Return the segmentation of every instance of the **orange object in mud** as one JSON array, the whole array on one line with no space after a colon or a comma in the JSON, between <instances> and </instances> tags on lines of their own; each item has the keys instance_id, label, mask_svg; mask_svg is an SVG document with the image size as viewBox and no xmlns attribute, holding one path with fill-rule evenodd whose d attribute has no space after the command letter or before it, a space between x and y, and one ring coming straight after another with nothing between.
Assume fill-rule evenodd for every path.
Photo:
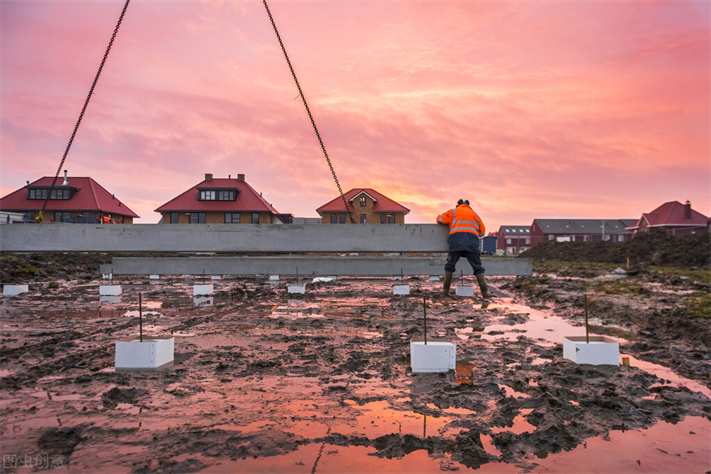
<instances>
[{"instance_id":1,"label":"orange object in mud","mask_svg":"<svg viewBox=\"0 0 711 474\"><path fill-rule=\"evenodd\" d=\"M622 357L622 365L625 366L630 366L630 361L629 357Z\"/></svg>"}]
</instances>

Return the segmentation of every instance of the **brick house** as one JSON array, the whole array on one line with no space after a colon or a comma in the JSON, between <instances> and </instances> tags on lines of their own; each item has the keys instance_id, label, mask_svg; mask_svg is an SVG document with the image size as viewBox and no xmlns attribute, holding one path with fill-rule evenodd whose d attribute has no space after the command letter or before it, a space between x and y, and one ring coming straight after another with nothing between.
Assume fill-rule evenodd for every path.
<instances>
[{"instance_id":1,"label":"brick house","mask_svg":"<svg viewBox=\"0 0 711 474\"><path fill-rule=\"evenodd\" d=\"M398 203L371 188L355 188L343 194L355 221L362 224L404 224L405 216L410 210ZM348 213L345 209L342 198L339 196L315 210L321 216L322 224L341 224L350 223Z\"/></svg>"},{"instance_id":2,"label":"brick house","mask_svg":"<svg viewBox=\"0 0 711 474\"><path fill-rule=\"evenodd\" d=\"M280 224L284 222L277 210L246 182L243 174L238 174L236 178L213 178L213 174L205 174L204 180L156 209L161 215L160 224L171 224Z\"/></svg>"},{"instance_id":3,"label":"brick house","mask_svg":"<svg viewBox=\"0 0 711 474\"><path fill-rule=\"evenodd\" d=\"M647 232L654 228L663 229L670 235L679 236L707 232L709 225L709 218L691 208L691 204L688 200L684 205L677 201L671 201L663 204L649 213L642 214L642 216L627 228L633 235L639 232Z\"/></svg>"},{"instance_id":4,"label":"brick house","mask_svg":"<svg viewBox=\"0 0 711 474\"><path fill-rule=\"evenodd\" d=\"M52 191L43 215L43 222L96 223L109 216L116 223L133 224L133 219L139 217L115 196L90 177L68 177L66 170L63 177L58 178ZM0 199L0 209L4 211L22 213L25 222L33 222L38 215L48 195L54 177L43 177L15 191Z\"/></svg>"},{"instance_id":5,"label":"brick house","mask_svg":"<svg viewBox=\"0 0 711 474\"><path fill-rule=\"evenodd\" d=\"M531 248L531 239L530 226L524 225L505 225L500 227L497 233L497 243L496 248L500 250L504 250L505 255L516 255Z\"/></svg>"},{"instance_id":6,"label":"brick house","mask_svg":"<svg viewBox=\"0 0 711 474\"><path fill-rule=\"evenodd\" d=\"M631 239L632 233L626 228L636 220L632 219L602 220L589 219L535 219L530 227L531 248L545 241L552 240L563 242L595 242L603 240L608 241L623 242Z\"/></svg>"}]
</instances>

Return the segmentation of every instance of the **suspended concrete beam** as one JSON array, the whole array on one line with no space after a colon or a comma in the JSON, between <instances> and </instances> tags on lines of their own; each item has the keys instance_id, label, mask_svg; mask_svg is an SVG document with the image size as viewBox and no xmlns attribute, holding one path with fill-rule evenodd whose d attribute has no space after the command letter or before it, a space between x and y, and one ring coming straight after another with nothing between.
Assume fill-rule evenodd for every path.
<instances>
[{"instance_id":1,"label":"suspended concrete beam","mask_svg":"<svg viewBox=\"0 0 711 474\"><path fill-rule=\"evenodd\" d=\"M59 251L120 252L268 252L447 252L448 227L436 224L344 225L316 224L132 224L89 224L47 223L42 224L0 225L0 251L25 252Z\"/></svg>"},{"instance_id":2,"label":"suspended concrete beam","mask_svg":"<svg viewBox=\"0 0 711 474\"><path fill-rule=\"evenodd\" d=\"M243 276L266 275L297 276L391 276L398 275L444 275L444 257L251 257L215 257L114 257L111 264L101 265L101 274L128 275L228 275ZM527 276L532 275L532 263L531 259L511 258L482 258L487 275L504 275ZM472 268L463 258L457 265L457 274L472 275Z\"/></svg>"}]
</instances>

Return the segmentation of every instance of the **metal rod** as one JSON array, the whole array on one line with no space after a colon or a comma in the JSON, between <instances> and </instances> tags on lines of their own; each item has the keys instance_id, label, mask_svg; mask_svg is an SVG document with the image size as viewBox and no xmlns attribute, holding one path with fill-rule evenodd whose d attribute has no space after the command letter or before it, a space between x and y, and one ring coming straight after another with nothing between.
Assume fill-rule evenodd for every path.
<instances>
[{"instance_id":1,"label":"metal rod","mask_svg":"<svg viewBox=\"0 0 711 474\"><path fill-rule=\"evenodd\" d=\"M460 270L460 284L463 285L463 270L464 269Z\"/></svg>"},{"instance_id":2,"label":"metal rod","mask_svg":"<svg viewBox=\"0 0 711 474\"><path fill-rule=\"evenodd\" d=\"M140 342L143 342L143 334L142 313L142 293L139 293L139 324L140 338Z\"/></svg>"},{"instance_id":3,"label":"metal rod","mask_svg":"<svg viewBox=\"0 0 711 474\"><path fill-rule=\"evenodd\" d=\"M423 297L424 309L424 344L427 345L427 314L426 310L427 306L426 297Z\"/></svg>"},{"instance_id":4,"label":"metal rod","mask_svg":"<svg viewBox=\"0 0 711 474\"><path fill-rule=\"evenodd\" d=\"M585 313L585 320L586 340L586 344L589 344L589 337L588 316L588 300L587 293L584 297Z\"/></svg>"}]
</instances>

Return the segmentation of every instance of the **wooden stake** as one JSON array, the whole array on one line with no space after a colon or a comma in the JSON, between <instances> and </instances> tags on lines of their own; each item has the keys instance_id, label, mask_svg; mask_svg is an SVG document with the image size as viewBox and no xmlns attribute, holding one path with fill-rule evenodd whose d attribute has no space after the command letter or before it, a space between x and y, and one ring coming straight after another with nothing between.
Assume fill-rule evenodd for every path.
<instances>
[{"instance_id":1,"label":"wooden stake","mask_svg":"<svg viewBox=\"0 0 711 474\"><path fill-rule=\"evenodd\" d=\"M142 293L139 293L139 324L140 338L140 342L143 342L143 334L142 313Z\"/></svg>"},{"instance_id":2,"label":"wooden stake","mask_svg":"<svg viewBox=\"0 0 711 474\"><path fill-rule=\"evenodd\" d=\"M585 312L585 320L586 340L586 344L589 344L589 337L588 316L588 300L587 293L584 298Z\"/></svg>"},{"instance_id":3,"label":"wooden stake","mask_svg":"<svg viewBox=\"0 0 711 474\"><path fill-rule=\"evenodd\" d=\"M426 309L427 305L426 300L427 302L426 297L423 297L424 309L424 344L427 345L427 314Z\"/></svg>"}]
</instances>

